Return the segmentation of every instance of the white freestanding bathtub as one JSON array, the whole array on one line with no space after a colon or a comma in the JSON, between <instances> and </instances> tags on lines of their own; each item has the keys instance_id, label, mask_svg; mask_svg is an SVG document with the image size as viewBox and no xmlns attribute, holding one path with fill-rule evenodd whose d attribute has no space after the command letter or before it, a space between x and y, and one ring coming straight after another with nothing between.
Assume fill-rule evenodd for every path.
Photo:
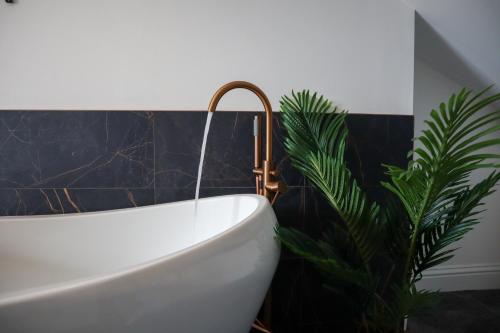
<instances>
[{"instance_id":1,"label":"white freestanding bathtub","mask_svg":"<svg viewBox=\"0 0 500 333\"><path fill-rule=\"evenodd\" d=\"M92 213L22 217L6 217L0 219L0 332L10 333L105 332L240 333L248 332L268 289L279 258L279 246L274 236L276 217L265 197L254 195L236 195L200 199L197 217L194 217L194 200L146 207Z\"/></svg>"}]
</instances>

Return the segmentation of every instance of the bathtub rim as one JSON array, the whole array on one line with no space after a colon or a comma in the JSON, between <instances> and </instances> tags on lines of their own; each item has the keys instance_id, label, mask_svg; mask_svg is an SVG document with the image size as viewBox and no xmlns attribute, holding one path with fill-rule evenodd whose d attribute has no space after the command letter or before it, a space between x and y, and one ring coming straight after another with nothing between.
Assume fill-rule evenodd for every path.
<instances>
[{"instance_id":1,"label":"bathtub rim","mask_svg":"<svg viewBox=\"0 0 500 333\"><path fill-rule=\"evenodd\" d=\"M257 200L257 205L253 211L246 217L230 227L208 238L184 248L162 256L139 263L127 266L107 274L102 274L89 276L27 289L11 293L4 293L4 297L0 295L0 307L13 305L27 301L36 300L45 297L69 291L81 289L94 285L111 281L146 269L160 264L164 262L184 256L190 252L201 249L215 241L229 237L238 230L253 220L267 208L273 210L268 200L263 196L255 194L232 194L230 195L215 196L200 199L200 201L211 201L227 197L250 197ZM145 210L157 207L162 207L195 201L193 199L153 205L92 212L46 215L24 216L9 216L0 218L3 220L10 220L30 217L35 219L51 217L58 218L70 215L76 215L80 216L85 215L108 214L116 211L139 210Z\"/></svg>"}]
</instances>

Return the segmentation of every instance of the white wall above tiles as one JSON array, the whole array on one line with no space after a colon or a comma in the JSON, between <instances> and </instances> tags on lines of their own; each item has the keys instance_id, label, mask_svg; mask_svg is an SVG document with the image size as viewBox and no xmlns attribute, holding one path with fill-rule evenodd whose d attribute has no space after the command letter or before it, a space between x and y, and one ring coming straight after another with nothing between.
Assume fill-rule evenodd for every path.
<instances>
[{"instance_id":1,"label":"white wall above tiles","mask_svg":"<svg viewBox=\"0 0 500 333\"><path fill-rule=\"evenodd\" d=\"M500 199L500 193L497 187L497 191L485 200L485 204L482 208L486 210L480 216L482 222L478 225L460 241L452 245L451 248L458 248L453 259L424 273L424 278L418 286L424 289L439 289L445 291L479 289L500 289L500 246L498 240L500 233L500 224L498 220L500 213L500 207L498 203ZM428 64L417 58L415 62L415 98L414 102L416 135L419 135L424 128L424 120L428 118L430 110L435 108L449 96L465 86L470 87L472 82L458 82L453 80ZM472 182L476 183L488 175L491 170L486 170L481 172L477 172L472 175ZM500 154L500 148L496 147L489 152Z\"/></svg>"},{"instance_id":2,"label":"white wall above tiles","mask_svg":"<svg viewBox=\"0 0 500 333\"><path fill-rule=\"evenodd\" d=\"M500 31L500 22L498 18L500 2L493 0L442 0L438 1L420 0L408 0L417 10L415 33L415 71L414 98L415 134L419 135L424 126L424 120L428 118L430 110L436 107L449 96L463 87L467 87L479 91L493 83L498 84L493 89L498 92L500 80L500 39L491 36L497 36ZM500 208L499 204L500 194L498 190L485 201L484 211L481 216L483 222L475 227L464 239L452 246L460 248L452 260L426 272L419 286L428 289L454 290L477 289L500 289L500 246L498 240L500 233ZM472 174L472 182L476 183L487 175L487 171ZM490 151L494 153L500 153L498 146ZM498 102L495 107L500 107Z\"/></svg>"},{"instance_id":3,"label":"white wall above tiles","mask_svg":"<svg viewBox=\"0 0 500 333\"><path fill-rule=\"evenodd\" d=\"M500 83L500 59L498 54L500 49L500 21L498 17L500 13L500 0L441 0L437 1L429 0L405 0L416 9L418 15L416 33L419 40L415 56L432 65L452 80L462 83L466 82L481 87Z\"/></svg>"},{"instance_id":4,"label":"white wall above tiles","mask_svg":"<svg viewBox=\"0 0 500 333\"><path fill-rule=\"evenodd\" d=\"M399 0L252 0L176 0L71 0L21 0L13 5L0 2L0 109L92 109L205 110L213 91L224 83L234 80L246 80L254 82L267 92L276 110L281 95L296 89L307 88L318 91L355 113L412 114L413 80L414 10ZM260 106L252 95L234 92L220 106L225 109L255 109Z\"/></svg>"}]
</instances>

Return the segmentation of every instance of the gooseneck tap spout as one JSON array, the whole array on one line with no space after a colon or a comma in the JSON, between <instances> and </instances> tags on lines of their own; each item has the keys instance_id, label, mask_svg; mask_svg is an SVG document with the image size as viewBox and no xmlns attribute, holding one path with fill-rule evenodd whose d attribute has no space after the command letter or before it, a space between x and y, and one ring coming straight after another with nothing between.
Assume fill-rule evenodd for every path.
<instances>
[{"instance_id":1,"label":"gooseneck tap spout","mask_svg":"<svg viewBox=\"0 0 500 333\"><path fill-rule=\"evenodd\" d=\"M243 81L234 81L226 84L222 86L216 91L211 100L208 109L209 112L215 112L218 104L222 97L228 92L235 89L245 89L251 91L259 98L263 105L266 116L266 153L265 157L268 161L272 162L272 119L273 117L272 112L272 108L268 98L265 94L260 88L253 84L249 82Z\"/></svg>"},{"instance_id":2,"label":"gooseneck tap spout","mask_svg":"<svg viewBox=\"0 0 500 333\"><path fill-rule=\"evenodd\" d=\"M256 177L256 185L257 193L266 196L273 204L278 195L286 191L286 186L284 182L280 180L274 180L278 173L273 164L272 151L272 129L273 117L272 108L268 98L260 88L250 82L242 81L234 81L224 85L217 90L211 100L208 109L209 112L215 112L218 104L222 97L228 92L235 89L243 89L251 91L259 98L263 105L266 117L266 126L265 159L260 162L260 139L256 141L256 145L255 149L256 155L254 167L253 171Z\"/></svg>"}]
</instances>

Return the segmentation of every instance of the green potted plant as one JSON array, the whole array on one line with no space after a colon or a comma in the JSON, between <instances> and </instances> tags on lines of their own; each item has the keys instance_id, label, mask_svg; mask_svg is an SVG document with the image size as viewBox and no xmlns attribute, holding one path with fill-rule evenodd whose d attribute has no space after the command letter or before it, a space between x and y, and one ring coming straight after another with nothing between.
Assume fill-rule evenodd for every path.
<instances>
[{"instance_id":1,"label":"green potted plant","mask_svg":"<svg viewBox=\"0 0 500 333\"><path fill-rule=\"evenodd\" d=\"M430 308L436 301L436 292L417 289L416 285L425 270L449 260L455 250L449 246L463 237L479 220L479 209L485 197L492 193L500 177L497 171L499 155L485 152L485 148L500 145L500 138L491 138L500 128L496 121L500 119L500 111L484 113L480 111L500 99L500 94L487 96L489 88L476 94L464 89L431 112L421 136L416 138L420 146L413 150L407 168L385 165L389 180L380 184L392 194L385 204L370 202L352 175L344 158L348 130L345 123L347 113L340 110L322 96L305 91L283 97L280 103L284 125L287 131L285 146L295 168L301 171L322 194L340 218L328 224L327 228L319 238L313 238L295 229L278 227L277 235L286 248L310 262L323 274L325 287L335 292L348 294L346 298L356 314L355 321L360 332L401 332L406 317ZM472 185L469 177L473 171L484 168L491 169L489 176Z\"/></svg>"}]
</instances>

